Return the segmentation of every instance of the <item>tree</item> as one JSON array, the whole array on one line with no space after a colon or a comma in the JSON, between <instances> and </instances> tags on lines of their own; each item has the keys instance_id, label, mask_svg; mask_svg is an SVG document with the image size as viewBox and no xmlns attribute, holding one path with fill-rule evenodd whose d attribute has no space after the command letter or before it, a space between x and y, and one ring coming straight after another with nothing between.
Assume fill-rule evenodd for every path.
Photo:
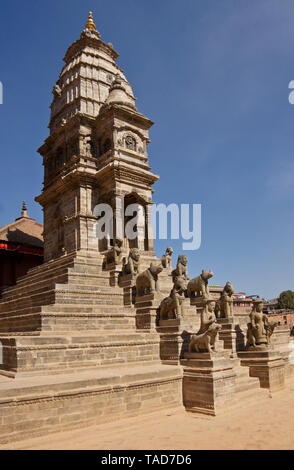
<instances>
[{"instance_id":1,"label":"tree","mask_svg":"<svg viewBox=\"0 0 294 470\"><path fill-rule=\"evenodd\" d=\"M283 291L280 295L278 299L278 308L281 309L294 309L294 291L290 290L286 290L288 291Z\"/></svg>"}]
</instances>

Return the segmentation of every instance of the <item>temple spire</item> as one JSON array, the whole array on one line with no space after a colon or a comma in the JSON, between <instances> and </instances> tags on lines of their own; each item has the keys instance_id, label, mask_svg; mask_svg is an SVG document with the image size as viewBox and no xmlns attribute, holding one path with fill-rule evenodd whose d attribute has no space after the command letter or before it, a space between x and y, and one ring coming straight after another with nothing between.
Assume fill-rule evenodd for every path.
<instances>
[{"instance_id":1,"label":"temple spire","mask_svg":"<svg viewBox=\"0 0 294 470\"><path fill-rule=\"evenodd\" d=\"M27 207L25 201L23 201L21 215L21 217L28 217Z\"/></svg>"},{"instance_id":2,"label":"temple spire","mask_svg":"<svg viewBox=\"0 0 294 470\"><path fill-rule=\"evenodd\" d=\"M92 13L90 10L88 18L88 20L86 25L86 29L96 30L96 26L94 22Z\"/></svg>"}]
</instances>

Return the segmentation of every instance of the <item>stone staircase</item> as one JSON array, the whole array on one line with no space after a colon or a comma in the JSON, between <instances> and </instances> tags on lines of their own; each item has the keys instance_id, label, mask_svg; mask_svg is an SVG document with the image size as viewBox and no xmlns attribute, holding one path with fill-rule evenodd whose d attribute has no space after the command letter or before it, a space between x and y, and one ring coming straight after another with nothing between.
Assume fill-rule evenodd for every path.
<instances>
[{"instance_id":1,"label":"stone staircase","mask_svg":"<svg viewBox=\"0 0 294 470\"><path fill-rule=\"evenodd\" d=\"M74 255L67 255L33 269L14 286L4 291L0 306L0 338L3 360L0 366L0 444L26 437L28 432L33 436L96 424L133 414L144 413L160 408L183 405L182 396L183 369L180 363L189 345L190 333L196 333L200 326L200 317L191 299L184 299L185 317L158 322L156 312L162 298L169 295L172 285L171 270L165 269L159 274L160 294L154 295L150 301L148 296L132 302L130 293L135 285L120 286L112 272L105 269L102 255L97 253L79 252ZM250 399L258 400L268 395L268 391L260 388L259 378L249 377L249 368L240 365L240 360L232 350L228 342L229 329L224 327L216 342L217 349L231 362L235 375L235 402L238 406ZM160 263L153 253L145 253L142 259L141 270L146 269L151 262ZM273 339L279 347L285 344L285 362L287 362L286 333L281 330ZM144 317L145 305L149 322L140 323L140 315Z\"/></svg>"},{"instance_id":2,"label":"stone staircase","mask_svg":"<svg viewBox=\"0 0 294 470\"><path fill-rule=\"evenodd\" d=\"M181 384L182 372L179 367L163 365L160 360L160 336L156 330L156 325L147 330L136 329L136 311L134 305L124 305L123 288L110 285L110 273L103 269L103 255L79 253L75 256L66 256L33 269L14 286L4 291L0 307L0 338L3 348L3 362L0 366L0 414L6 417L0 427L0 442L5 442L8 436L21 439L25 432L44 434L72 426L72 413L77 415L77 396L84 400L83 410L74 423L81 426L100 421L101 413L94 411L97 395L103 411L103 419L108 419L112 416L123 416L133 408L137 412L148 412L148 402L152 408L181 404ZM29 403L38 418L35 423L23 409ZM66 404L62 409L57 409L61 394ZM166 276L165 287L169 294L172 285ZM49 420L52 413L56 418ZM44 396L50 393L50 400Z\"/></svg>"}]
</instances>

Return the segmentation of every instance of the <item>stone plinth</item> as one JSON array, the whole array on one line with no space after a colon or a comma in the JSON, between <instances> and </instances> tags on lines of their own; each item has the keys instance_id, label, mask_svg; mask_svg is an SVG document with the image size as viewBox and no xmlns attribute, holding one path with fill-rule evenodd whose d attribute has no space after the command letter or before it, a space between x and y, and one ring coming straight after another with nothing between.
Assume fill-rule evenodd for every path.
<instances>
[{"instance_id":1,"label":"stone plinth","mask_svg":"<svg viewBox=\"0 0 294 470\"><path fill-rule=\"evenodd\" d=\"M269 349L254 351L255 350L239 352L238 355L241 360L241 366L245 366L249 367L249 373L250 377L258 377L260 382L260 387L268 389L272 392L280 390L285 387L285 363L278 351L276 351Z\"/></svg>"},{"instance_id":2,"label":"stone plinth","mask_svg":"<svg viewBox=\"0 0 294 470\"><path fill-rule=\"evenodd\" d=\"M136 276L135 276L131 274L125 275L121 275L121 273L118 277L118 283L119 287L123 288L123 291L124 305L131 305L135 303L136 287Z\"/></svg>"},{"instance_id":3,"label":"stone plinth","mask_svg":"<svg viewBox=\"0 0 294 470\"><path fill-rule=\"evenodd\" d=\"M220 353L186 353L184 356L185 359L181 361L181 365L184 366L183 387L183 401L186 411L214 416L231 406L235 404L235 386L236 374L233 370L231 361Z\"/></svg>"},{"instance_id":4,"label":"stone plinth","mask_svg":"<svg viewBox=\"0 0 294 470\"><path fill-rule=\"evenodd\" d=\"M160 320L159 322L159 326L157 330L160 334L160 359L166 363L173 364L178 364L180 360L184 358L184 353L189 351L188 350L191 333L186 328L186 323L183 318L176 318L178 319Z\"/></svg>"},{"instance_id":5,"label":"stone plinth","mask_svg":"<svg viewBox=\"0 0 294 470\"><path fill-rule=\"evenodd\" d=\"M223 342L223 346L224 350L231 351L231 357L237 357L237 350L244 350L244 346L243 333L240 337L240 328L235 322L233 317L228 318L218 318L217 321L222 327L221 331L219 333L219 339Z\"/></svg>"},{"instance_id":6,"label":"stone plinth","mask_svg":"<svg viewBox=\"0 0 294 470\"><path fill-rule=\"evenodd\" d=\"M105 271L109 271L109 276L110 286L119 286L119 280L121 276L121 266L117 265L114 261L113 263L106 263L105 266Z\"/></svg>"},{"instance_id":7,"label":"stone plinth","mask_svg":"<svg viewBox=\"0 0 294 470\"><path fill-rule=\"evenodd\" d=\"M156 292L156 293L140 296L135 297L136 321L136 327L139 329L147 329L156 328L156 324L158 315L158 309L163 297L160 293Z\"/></svg>"},{"instance_id":8,"label":"stone plinth","mask_svg":"<svg viewBox=\"0 0 294 470\"><path fill-rule=\"evenodd\" d=\"M205 302L203 298L204 297L198 296L200 297L191 297L190 300L190 305L196 307L196 312L200 314L204 310L205 306Z\"/></svg>"},{"instance_id":9,"label":"stone plinth","mask_svg":"<svg viewBox=\"0 0 294 470\"><path fill-rule=\"evenodd\" d=\"M286 376L293 376L294 372L294 363L293 359L294 353L293 354L294 345L292 341L289 341L290 335L289 326L281 326L276 327L271 338L271 346L273 349L278 351L285 363L285 372Z\"/></svg>"}]
</instances>

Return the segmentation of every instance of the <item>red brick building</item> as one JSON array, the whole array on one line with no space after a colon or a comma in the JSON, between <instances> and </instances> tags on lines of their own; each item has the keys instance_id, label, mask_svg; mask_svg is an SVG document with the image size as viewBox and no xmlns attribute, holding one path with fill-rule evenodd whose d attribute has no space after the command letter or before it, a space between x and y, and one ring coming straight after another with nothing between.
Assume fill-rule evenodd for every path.
<instances>
[{"instance_id":1,"label":"red brick building","mask_svg":"<svg viewBox=\"0 0 294 470\"><path fill-rule=\"evenodd\" d=\"M250 309L251 310L253 304L252 303L252 298L250 297L246 297L246 294L243 292L239 292L241 293L235 293L232 295L233 299L233 304L234 308L246 309Z\"/></svg>"},{"instance_id":2,"label":"red brick building","mask_svg":"<svg viewBox=\"0 0 294 470\"><path fill-rule=\"evenodd\" d=\"M294 310L286 310L282 309L284 310L278 310L269 312L268 315L270 321L275 321L284 326L288 326L291 330L294 325Z\"/></svg>"},{"instance_id":3,"label":"red brick building","mask_svg":"<svg viewBox=\"0 0 294 470\"><path fill-rule=\"evenodd\" d=\"M26 274L30 268L39 265L43 262L43 235L42 237L43 228L42 224L37 223L36 220L29 217L27 211L25 203L23 204L21 216L14 221L0 228L0 296L3 288L8 287L15 284L17 278Z\"/></svg>"}]
</instances>

